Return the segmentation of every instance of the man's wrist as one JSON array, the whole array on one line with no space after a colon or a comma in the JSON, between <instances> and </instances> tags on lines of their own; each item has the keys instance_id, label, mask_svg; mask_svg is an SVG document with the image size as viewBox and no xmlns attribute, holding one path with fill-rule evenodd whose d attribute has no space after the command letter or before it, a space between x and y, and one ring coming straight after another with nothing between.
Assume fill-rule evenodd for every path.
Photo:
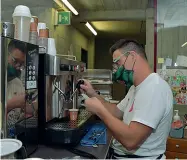
<instances>
[{"instance_id":1,"label":"man's wrist","mask_svg":"<svg viewBox=\"0 0 187 160\"><path fill-rule=\"evenodd\" d=\"M108 110L103 106L104 107L99 108L96 114L98 114L96 115L102 119L106 116L104 115L107 114Z\"/></svg>"},{"instance_id":2,"label":"man's wrist","mask_svg":"<svg viewBox=\"0 0 187 160\"><path fill-rule=\"evenodd\" d=\"M91 99L93 97L97 97L99 95L94 91L91 96Z\"/></svg>"}]
</instances>

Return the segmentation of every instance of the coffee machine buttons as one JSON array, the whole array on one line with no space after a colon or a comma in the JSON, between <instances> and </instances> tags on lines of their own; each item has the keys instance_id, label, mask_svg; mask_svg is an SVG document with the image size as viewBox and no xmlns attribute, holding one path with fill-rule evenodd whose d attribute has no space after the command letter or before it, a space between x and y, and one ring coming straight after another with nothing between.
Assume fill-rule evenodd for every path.
<instances>
[{"instance_id":1,"label":"coffee machine buttons","mask_svg":"<svg viewBox=\"0 0 187 160\"><path fill-rule=\"evenodd\" d=\"M29 71L29 75L32 75L32 71Z\"/></svg>"}]
</instances>

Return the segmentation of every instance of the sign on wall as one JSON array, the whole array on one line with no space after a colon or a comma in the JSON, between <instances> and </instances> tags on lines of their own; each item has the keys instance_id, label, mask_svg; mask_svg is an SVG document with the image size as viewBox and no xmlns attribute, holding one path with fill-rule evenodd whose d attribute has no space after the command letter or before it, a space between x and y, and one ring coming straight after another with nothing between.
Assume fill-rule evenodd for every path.
<instances>
[{"instance_id":1,"label":"sign on wall","mask_svg":"<svg viewBox=\"0 0 187 160\"><path fill-rule=\"evenodd\" d=\"M70 25L71 23L70 11L60 11L62 12L58 12L57 24L60 25Z\"/></svg>"}]
</instances>

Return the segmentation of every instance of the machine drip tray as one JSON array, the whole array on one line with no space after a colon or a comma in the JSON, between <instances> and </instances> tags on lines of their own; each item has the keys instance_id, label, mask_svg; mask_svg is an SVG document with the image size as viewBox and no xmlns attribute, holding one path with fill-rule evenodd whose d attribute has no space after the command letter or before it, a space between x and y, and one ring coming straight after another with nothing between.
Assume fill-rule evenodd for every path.
<instances>
[{"instance_id":1,"label":"machine drip tray","mask_svg":"<svg viewBox=\"0 0 187 160\"><path fill-rule=\"evenodd\" d=\"M71 121L68 119L59 119L57 118L53 119L47 123L45 130L46 133L45 142L49 144L57 144L64 145L62 144L69 145L75 145L79 143L82 138L87 132L88 126L91 122L92 118L92 114L89 112L85 110L80 110L78 117L79 118L75 121Z\"/></svg>"}]
</instances>

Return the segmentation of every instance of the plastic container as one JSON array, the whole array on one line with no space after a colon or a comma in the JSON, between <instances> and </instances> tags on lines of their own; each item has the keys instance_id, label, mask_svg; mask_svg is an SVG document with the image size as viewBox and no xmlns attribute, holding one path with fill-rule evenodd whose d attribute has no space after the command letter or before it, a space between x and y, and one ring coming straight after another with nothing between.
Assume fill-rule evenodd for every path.
<instances>
[{"instance_id":1,"label":"plastic container","mask_svg":"<svg viewBox=\"0 0 187 160\"><path fill-rule=\"evenodd\" d=\"M14 38L25 42L29 42L29 37L30 27L31 15L30 10L27 6L19 5L15 8L13 15L12 14L13 20L14 25L15 23L15 31Z\"/></svg>"},{"instance_id":2,"label":"plastic container","mask_svg":"<svg viewBox=\"0 0 187 160\"><path fill-rule=\"evenodd\" d=\"M70 120L72 121L76 121L78 117L78 109L69 109L70 115Z\"/></svg>"},{"instance_id":3,"label":"plastic container","mask_svg":"<svg viewBox=\"0 0 187 160\"><path fill-rule=\"evenodd\" d=\"M184 127L180 127L182 128L174 129L176 128L171 128L170 135L170 137L175 138L183 138L184 134Z\"/></svg>"},{"instance_id":4,"label":"plastic container","mask_svg":"<svg viewBox=\"0 0 187 160\"><path fill-rule=\"evenodd\" d=\"M48 38L48 54L55 56L56 54L55 40L56 39L50 38Z\"/></svg>"}]
</instances>

